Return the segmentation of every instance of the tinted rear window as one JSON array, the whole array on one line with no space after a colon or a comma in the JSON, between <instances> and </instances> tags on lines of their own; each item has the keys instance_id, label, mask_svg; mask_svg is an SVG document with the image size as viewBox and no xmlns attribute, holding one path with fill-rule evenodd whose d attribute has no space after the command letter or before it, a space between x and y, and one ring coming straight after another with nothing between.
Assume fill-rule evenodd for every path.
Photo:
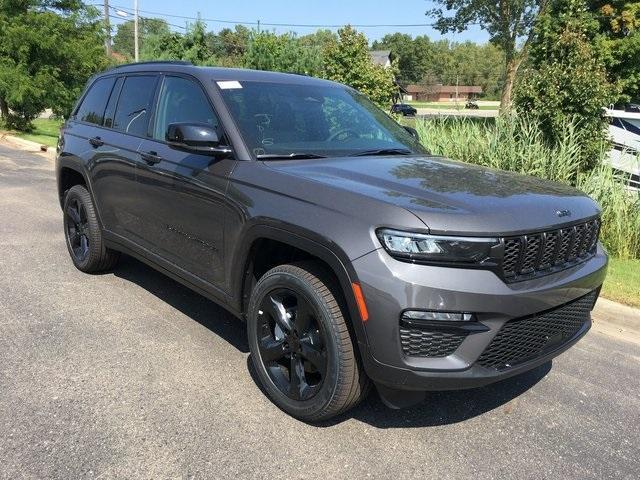
<instances>
[{"instance_id":1,"label":"tinted rear window","mask_svg":"<svg viewBox=\"0 0 640 480\"><path fill-rule=\"evenodd\" d=\"M120 94L113 122L113 128L135 135L143 136L147 134L148 125L157 78L157 76L132 76L126 78Z\"/></svg>"},{"instance_id":2,"label":"tinted rear window","mask_svg":"<svg viewBox=\"0 0 640 480\"><path fill-rule=\"evenodd\" d=\"M85 96L75 115L76 120L102 125L105 108L116 78L111 77L99 79L94 82Z\"/></svg>"}]
</instances>

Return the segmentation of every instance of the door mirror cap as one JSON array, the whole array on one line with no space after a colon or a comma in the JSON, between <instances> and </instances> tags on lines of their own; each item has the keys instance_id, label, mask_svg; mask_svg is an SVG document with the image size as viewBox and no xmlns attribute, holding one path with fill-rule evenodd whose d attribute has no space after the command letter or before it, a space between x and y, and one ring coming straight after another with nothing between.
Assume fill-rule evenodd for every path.
<instances>
[{"instance_id":1,"label":"door mirror cap","mask_svg":"<svg viewBox=\"0 0 640 480\"><path fill-rule=\"evenodd\" d=\"M168 125L165 137L166 141L172 147L190 151L201 154L216 156L230 155L232 151L230 147L220 145L220 139L215 129L209 125L200 123L172 123Z\"/></svg>"}]
</instances>

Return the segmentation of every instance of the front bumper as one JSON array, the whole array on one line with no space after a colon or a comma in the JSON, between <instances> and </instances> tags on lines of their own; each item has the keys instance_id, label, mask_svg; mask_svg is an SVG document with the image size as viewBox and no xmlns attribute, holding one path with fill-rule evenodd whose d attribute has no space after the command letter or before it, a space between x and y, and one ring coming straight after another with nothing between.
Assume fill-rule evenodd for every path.
<instances>
[{"instance_id":1,"label":"front bumper","mask_svg":"<svg viewBox=\"0 0 640 480\"><path fill-rule=\"evenodd\" d=\"M368 353L362 356L365 369L370 378L379 385L402 390L450 390L479 387L529 370L548 361L570 347L587 332L591 324L588 314L584 322L568 337L523 362L498 368L484 366L478 361L504 325L511 320L534 316L540 312L550 311L575 300L599 289L606 275L607 255L599 245L596 255L588 261L552 275L510 284L506 284L492 272L484 270L440 267L403 263L392 258L382 248L358 259L353 263L366 299L369 315L365 328ZM404 309L415 309L472 312L485 330L472 333L465 337L452 353L442 356L413 356L403 350L400 339L400 316Z\"/></svg>"}]
</instances>

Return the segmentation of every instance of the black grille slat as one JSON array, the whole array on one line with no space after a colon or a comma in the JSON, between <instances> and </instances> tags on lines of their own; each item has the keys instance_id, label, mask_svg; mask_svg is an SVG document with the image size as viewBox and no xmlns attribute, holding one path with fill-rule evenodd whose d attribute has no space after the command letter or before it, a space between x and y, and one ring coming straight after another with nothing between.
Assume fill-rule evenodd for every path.
<instances>
[{"instance_id":1,"label":"black grille slat","mask_svg":"<svg viewBox=\"0 0 640 480\"><path fill-rule=\"evenodd\" d=\"M560 232L561 241L555 263L558 264L566 263L569 250L572 239L573 229L561 229Z\"/></svg>"},{"instance_id":2,"label":"black grille slat","mask_svg":"<svg viewBox=\"0 0 640 480\"><path fill-rule=\"evenodd\" d=\"M504 248L504 255L502 263L502 277L509 282L530 278L543 274L564 269L574 265L579 261L583 261L593 255L597 243L600 223L597 219L571 227L514 237L503 238Z\"/></svg>"},{"instance_id":3,"label":"black grille slat","mask_svg":"<svg viewBox=\"0 0 640 480\"><path fill-rule=\"evenodd\" d=\"M527 361L532 360L560 346L573 338L582 328L589 319L589 315L595 301L597 292L591 293L575 301L560 307L535 316L511 320L505 323L489 345L478 359L478 363L487 368L492 368L500 370Z\"/></svg>"},{"instance_id":4,"label":"black grille slat","mask_svg":"<svg viewBox=\"0 0 640 480\"><path fill-rule=\"evenodd\" d=\"M521 242L520 238L515 238L511 239L505 239L505 252L503 262L502 262L504 275L507 277L515 275L518 270L518 261L520 257Z\"/></svg>"},{"instance_id":5,"label":"black grille slat","mask_svg":"<svg viewBox=\"0 0 640 480\"><path fill-rule=\"evenodd\" d=\"M538 257L541 244L541 235L534 235L532 236L526 236L526 249L524 253L521 270L521 274L526 274L534 271Z\"/></svg>"},{"instance_id":6,"label":"black grille slat","mask_svg":"<svg viewBox=\"0 0 640 480\"><path fill-rule=\"evenodd\" d=\"M400 326L400 337L403 353L408 356L419 357L443 357L453 354L466 337L465 333L442 331L430 331Z\"/></svg>"},{"instance_id":7,"label":"black grille slat","mask_svg":"<svg viewBox=\"0 0 640 480\"><path fill-rule=\"evenodd\" d=\"M553 231L545 234L545 244L541 259L539 269L541 270L545 270L551 266L555 257L556 252L557 248L558 233L557 231Z\"/></svg>"}]
</instances>

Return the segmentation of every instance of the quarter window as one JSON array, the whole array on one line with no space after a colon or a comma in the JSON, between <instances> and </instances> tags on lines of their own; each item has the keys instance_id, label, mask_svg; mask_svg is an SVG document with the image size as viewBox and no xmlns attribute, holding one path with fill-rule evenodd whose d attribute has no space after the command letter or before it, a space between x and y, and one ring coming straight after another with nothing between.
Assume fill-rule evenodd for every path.
<instances>
[{"instance_id":1,"label":"quarter window","mask_svg":"<svg viewBox=\"0 0 640 480\"><path fill-rule=\"evenodd\" d=\"M78 120L99 125L102 125L106 105L115 81L114 77L100 78L94 82L85 96L74 117Z\"/></svg>"},{"instance_id":2,"label":"quarter window","mask_svg":"<svg viewBox=\"0 0 640 480\"><path fill-rule=\"evenodd\" d=\"M113 121L113 128L133 135L144 136L147 134L149 118L151 111L153 98L155 91L156 76L131 76L126 78L120 94Z\"/></svg>"},{"instance_id":3,"label":"quarter window","mask_svg":"<svg viewBox=\"0 0 640 480\"><path fill-rule=\"evenodd\" d=\"M153 137L158 140L164 141L167 128L171 123L185 122L206 124L218 129L218 121L202 88L193 81L180 77L166 76L159 96Z\"/></svg>"}]
</instances>

